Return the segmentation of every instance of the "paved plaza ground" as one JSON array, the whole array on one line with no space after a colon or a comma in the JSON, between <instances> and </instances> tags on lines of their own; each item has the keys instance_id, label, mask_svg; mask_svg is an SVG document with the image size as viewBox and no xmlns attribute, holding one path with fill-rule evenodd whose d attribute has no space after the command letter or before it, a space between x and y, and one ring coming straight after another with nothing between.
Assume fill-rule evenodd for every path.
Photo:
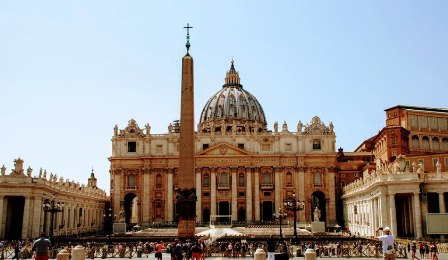
<instances>
[{"instance_id":1,"label":"paved plaza ground","mask_svg":"<svg viewBox=\"0 0 448 260\"><path fill-rule=\"evenodd\" d=\"M323 259L321 260L327 259L329 260L334 259L344 259L357 260L378 259L382 259L382 257L379 258L369 257L323 257L319 257L316 259ZM220 260L221 259L253 259L253 257L238 258L218 257L207 257L206 259ZM448 253L441 253L437 256L439 260L448 260ZM170 259L170 255L165 253L162 255L162 259ZM142 257L142 259L155 259L154 255L149 256L151 257ZM289 258L292 259L304 259L304 257L292 257L294 258ZM125 259L129 260L129 258L112 258L115 259ZM404 259L402 258L397 258L400 259ZM407 258L410 259L410 257Z\"/></svg>"}]
</instances>

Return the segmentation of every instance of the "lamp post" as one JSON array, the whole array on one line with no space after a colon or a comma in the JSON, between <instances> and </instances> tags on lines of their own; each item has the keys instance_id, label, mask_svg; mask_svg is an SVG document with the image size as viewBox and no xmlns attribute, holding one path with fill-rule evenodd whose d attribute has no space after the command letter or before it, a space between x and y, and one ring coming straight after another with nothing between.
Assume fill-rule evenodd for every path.
<instances>
[{"instance_id":1,"label":"lamp post","mask_svg":"<svg viewBox=\"0 0 448 260\"><path fill-rule=\"evenodd\" d=\"M52 196L52 200L49 202L44 202L42 205L44 211L50 213L50 232L49 236L51 240L53 238L54 228L54 215L59 212L62 212L64 208L64 203L56 202L55 199L55 195L53 192Z\"/></svg>"},{"instance_id":2,"label":"lamp post","mask_svg":"<svg viewBox=\"0 0 448 260\"><path fill-rule=\"evenodd\" d=\"M282 228L282 220L285 219L286 219L287 214L282 211L282 208L279 208L278 212L276 215L275 213L273 214L274 218L280 219L279 220L280 237L280 240L283 241Z\"/></svg>"},{"instance_id":3,"label":"lamp post","mask_svg":"<svg viewBox=\"0 0 448 260\"><path fill-rule=\"evenodd\" d=\"M294 192L292 195L293 196L286 199L285 198L284 204L287 210L291 210L293 211L294 221L294 233L293 244L297 244L298 243L297 224L297 211L300 211L304 209L305 203L305 202L296 200L296 196Z\"/></svg>"},{"instance_id":4,"label":"lamp post","mask_svg":"<svg viewBox=\"0 0 448 260\"><path fill-rule=\"evenodd\" d=\"M112 208L109 207L106 212L103 213L104 221L104 230L109 236L112 232L112 222L115 217L112 217Z\"/></svg>"}]
</instances>

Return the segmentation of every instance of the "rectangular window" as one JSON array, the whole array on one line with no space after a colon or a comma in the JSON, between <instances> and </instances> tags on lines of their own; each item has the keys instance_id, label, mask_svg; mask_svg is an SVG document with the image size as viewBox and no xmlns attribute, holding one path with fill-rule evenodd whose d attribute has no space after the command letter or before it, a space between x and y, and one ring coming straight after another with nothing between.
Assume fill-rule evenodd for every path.
<instances>
[{"instance_id":1,"label":"rectangular window","mask_svg":"<svg viewBox=\"0 0 448 260\"><path fill-rule=\"evenodd\" d=\"M438 163L438 159L437 158L433 158L432 160L434 168L435 166L436 168L437 161Z\"/></svg>"},{"instance_id":2,"label":"rectangular window","mask_svg":"<svg viewBox=\"0 0 448 260\"><path fill-rule=\"evenodd\" d=\"M267 197L271 196L271 192L263 192L263 194L266 198Z\"/></svg>"},{"instance_id":3,"label":"rectangular window","mask_svg":"<svg viewBox=\"0 0 448 260\"><path fill-rule=\"evenodd\" d=\"M244 143L238 143L238 148L240 149L244 149Z\"/></svg>"},{"instance_id":4,"label":"rectangular window","mask_svg":"<svg viewBox=\"0 0 448 260\"><path fill-rule=\"evenodd\" d=\"M418 129L418 123L417 116L415 115L410 115L409 118L410 124L410 128L413 129Z\"/></svg>"},{"instance_id":5,"label":"rectangular window","mask_svg":"<svg viewBox=\"0 0 448 260\"><path fill-rule=\"evenodd\" d=\"M261 149L262 147L262 151L270 151L271 149L271 145L269 144L262 144Z\"/></svg>"},{"instance_id":6,"label":"rectangular window","mask_svg":"<svg viewBox=\"0 0 448 260\"><path fill-rule=\"evenodd\" d=\"M285 151L292 151L292 144L290 143L286 143L285 146Z\"/></svg>"},{"instance_id":7,"label":"rectangular window","mask_svg":"<svg viewBox=\"0 0 448 260\"><path fill-rule=\"evenodd\" d=\"M208 192L203 192L203 196L205 197L209 197L210 195L210 193Z\"/></svg>"},{"instance_id":8,"label":"rectangular window","mask_svg":"<svg viewBox=\"0 0 448 260\"><path fill-rule=\"evenodd\" d=\"M239 192L238 195L240 197L244 197L245 196L245 192Z\"/></svg>"},{"instance_id":9,"label":"rectangular window","mask_svg":"<svg viewBox=\"0 0 448 260\"><path fill-rule=\"evenodd\" d=\"M161 145L156 145L156 153L162 153L163 151L163 146Z\"/></svg>"},{"instance_id":10,"label":"rectangular window","mask_svg":"<svg viewBox=\"0 0 448 260\"><path fill-rule=\"evenodd\" d=\"M439 129L437 117L429 117L429 128L432 130L437 130Z\"/></svg>"},{"instance_id":11,"label":"rectangular window","mask_svg":"<svg viewBox=\"0 0 448 260\"><path fill-rule=\"evenodd\" d=\"M440 130L445 131L447 131L448 129L448 119L446 118L439 118L439 126Z\"/></svg>"},{"instance_id":12,"label":"rectangular window","mask_svg":"<svg viewBox=\"0 0 448 260\"><path fill-rule=\"evenodd\" d=\"M391 142L392 144L396 144L396 137L394 136L392 137L391 138Z\"/></svg>"},{"instance_id":13,"label":"rectangular window","mask_svg":"<svg viewBox=\"0 0 448 260\"><path fill-rule=\"evenodd\" d=\"M447 166L448 164L448 158L445 158L445 166Z\"/></svg>"},{"instance_id":14,"label":"rectangular window","mask_svg":"<svg viewBox=\"0 0 448 260\"><path fill-rule=\"evenodd\" d=\"M209 144L203 144L203 150L205 150L209 148Z\"/></svg>"},{"instance_id":15,"label":"rectangular window","mask_svg":"<svg viewBox=\"0 0 448 260\"><path fill-rule=\"evenodd\" d=\"M422 129L427 129L428 127L428 118L425 116L418 116L418 120L419 128Z\"/></svg>"},{"instance_id":16,"label":"rectangular window","mask_svg":"<svg viewBox=\"0 0 448 260\"><path fill-rule=\"evenodd\" d=\"M132 142L128 142L128 152L132 153L136 152L136 142L134 141Z\"/></svg>"}]
</instances>

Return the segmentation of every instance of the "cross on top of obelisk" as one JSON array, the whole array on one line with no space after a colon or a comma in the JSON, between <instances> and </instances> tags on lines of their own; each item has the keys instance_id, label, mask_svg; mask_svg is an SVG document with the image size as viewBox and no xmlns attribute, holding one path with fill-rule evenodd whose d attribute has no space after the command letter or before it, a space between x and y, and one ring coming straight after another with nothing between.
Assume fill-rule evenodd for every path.
<instances>
[{"instance_id":1,"label":"cross on top of obelisk","mask_svg":"<svg viewBox=\"0 0 448 260\"><path fill-rule=\"evenodd\" d=\"M186 42L187 53L188 53L190 46L189 38L190 40L189 30L190 28L194 28L188 25L190 24L188 22L186 27L183 27L187 29L187 44Z\"/></svg>"}]
</instances>

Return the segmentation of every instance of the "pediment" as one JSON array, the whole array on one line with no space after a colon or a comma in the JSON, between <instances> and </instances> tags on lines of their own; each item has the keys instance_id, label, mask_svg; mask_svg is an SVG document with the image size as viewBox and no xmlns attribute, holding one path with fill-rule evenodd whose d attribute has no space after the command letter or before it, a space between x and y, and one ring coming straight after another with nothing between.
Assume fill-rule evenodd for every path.
<instances>
[{"instance_id":1,"label":"pediment","mask_svg":"<svg viewBox=\"0 0 448 260\"><path fill-rule=\"evenodd\" d=\"M219 143L199 153L198 155L210 155L217 156L230 155L228 156L237 155L249 155L249 153L243 149L238 148L232 145L225 143Z\"/></svg>"}]
</instances>

